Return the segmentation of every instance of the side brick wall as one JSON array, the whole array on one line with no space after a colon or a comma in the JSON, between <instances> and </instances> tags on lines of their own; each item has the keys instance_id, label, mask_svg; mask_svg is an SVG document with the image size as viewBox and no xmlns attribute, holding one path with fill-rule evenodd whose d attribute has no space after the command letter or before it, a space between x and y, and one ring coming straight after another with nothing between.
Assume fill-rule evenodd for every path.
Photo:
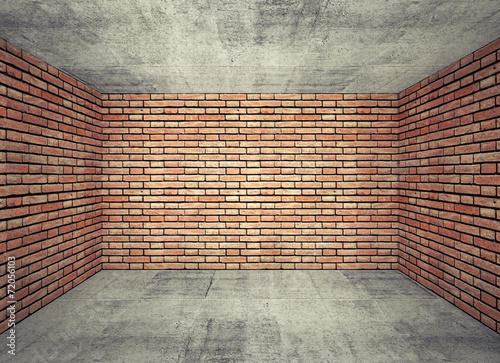
<instances>
[{"instance_id":1,"label":"side brick wall","mask_svg":"<svg viewBox=\"0 0 500 363\"><path fill-rule=\"evenodd\" d=\"M102 213L101 208L102 143L101 106L100 94L88 87L27 53L0 39L0 317L0 333L7 329L7 284L7 256L15 258L16 274L15 293L17 322L40 308L100 270L101 266Z\"/></svg>"},{"instance_id":2,"label":"side brick wall","mask_svg":"<svg viewBox=\"0 0 500 363\"><path fill-rule=\"evenodd\" d=\"M400 183L399 187L401 215L400 270L500 333L500 96L500 39L494 42L431 76L400 94Z\"/></svg>"}]
</instances>

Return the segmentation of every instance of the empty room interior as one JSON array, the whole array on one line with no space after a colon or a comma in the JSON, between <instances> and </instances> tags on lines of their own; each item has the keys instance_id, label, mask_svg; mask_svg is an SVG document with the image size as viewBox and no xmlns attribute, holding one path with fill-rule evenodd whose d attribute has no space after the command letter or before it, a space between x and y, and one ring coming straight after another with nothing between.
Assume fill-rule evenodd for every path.
<instances>
[{"instance_id":1,"label":"empty room interior","mask_svg":"<svg viewBox=\"0 0 500 363\"><path fill-rule=\"evenodd\" d=\"M108 0L52 1L4 0L0 4L0 362L500 362L500 0L358 0L187 0Z\"/></svg>"}]
</instances>

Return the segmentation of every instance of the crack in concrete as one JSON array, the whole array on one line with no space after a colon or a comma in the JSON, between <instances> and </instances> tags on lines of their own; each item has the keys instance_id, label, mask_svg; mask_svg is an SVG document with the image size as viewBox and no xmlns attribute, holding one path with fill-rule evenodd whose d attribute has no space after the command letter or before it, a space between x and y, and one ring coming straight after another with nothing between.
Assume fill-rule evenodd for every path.
<instances>
[{"instance_id":1,"label":"crack in concrete","mask_svg":"<svg viewBox=\"0 0 500 363\"><path fill-rule=\"evenodd\" d=\"M205 295L205 298L207 298L207 296L212 285L215 273L215 271L214 271L210 279L210 282Z\"/></svg>"}]
</instances>

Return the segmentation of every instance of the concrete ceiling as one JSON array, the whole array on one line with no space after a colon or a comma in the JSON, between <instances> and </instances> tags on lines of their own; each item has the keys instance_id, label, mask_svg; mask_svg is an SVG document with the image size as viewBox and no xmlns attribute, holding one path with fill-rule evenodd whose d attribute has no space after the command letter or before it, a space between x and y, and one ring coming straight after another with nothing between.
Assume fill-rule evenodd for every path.
<instances>
[{"instance_id":1,"label":"concrete ceiling","mask_svg":"<svg viewBox=\"0 0 500 363\"><path fill-rule=\"evenodd\" d=\"M368 93L392 93L399 92L475 50L500 37L500 0L217 0L1 0L0 5L0 37L27 51L104 93Z\"/></svg>"}]
</instances>

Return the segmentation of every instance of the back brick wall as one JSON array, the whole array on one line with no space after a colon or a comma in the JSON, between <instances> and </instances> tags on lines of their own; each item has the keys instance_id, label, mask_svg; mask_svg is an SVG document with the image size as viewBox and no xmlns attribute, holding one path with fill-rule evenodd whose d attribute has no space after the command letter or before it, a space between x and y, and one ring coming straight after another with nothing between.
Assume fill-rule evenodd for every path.
<instances>
[{"instance_id":1,"label":"back brick wall","mask_svg":"<svg viewBox=\"0 0 500 363\"><path fill-rule=\"evenodd\" d=\"M253 94L146 95L105 95L103 105L108 112L105 116L104 141L103 196L106 235L103 240L103 268L108 269L176 268L183 269L274 269L397 268L397 216L393 209L397 207L396 143L398 122L394 120L396 95Z\"/></svg>"}]
</instances>

